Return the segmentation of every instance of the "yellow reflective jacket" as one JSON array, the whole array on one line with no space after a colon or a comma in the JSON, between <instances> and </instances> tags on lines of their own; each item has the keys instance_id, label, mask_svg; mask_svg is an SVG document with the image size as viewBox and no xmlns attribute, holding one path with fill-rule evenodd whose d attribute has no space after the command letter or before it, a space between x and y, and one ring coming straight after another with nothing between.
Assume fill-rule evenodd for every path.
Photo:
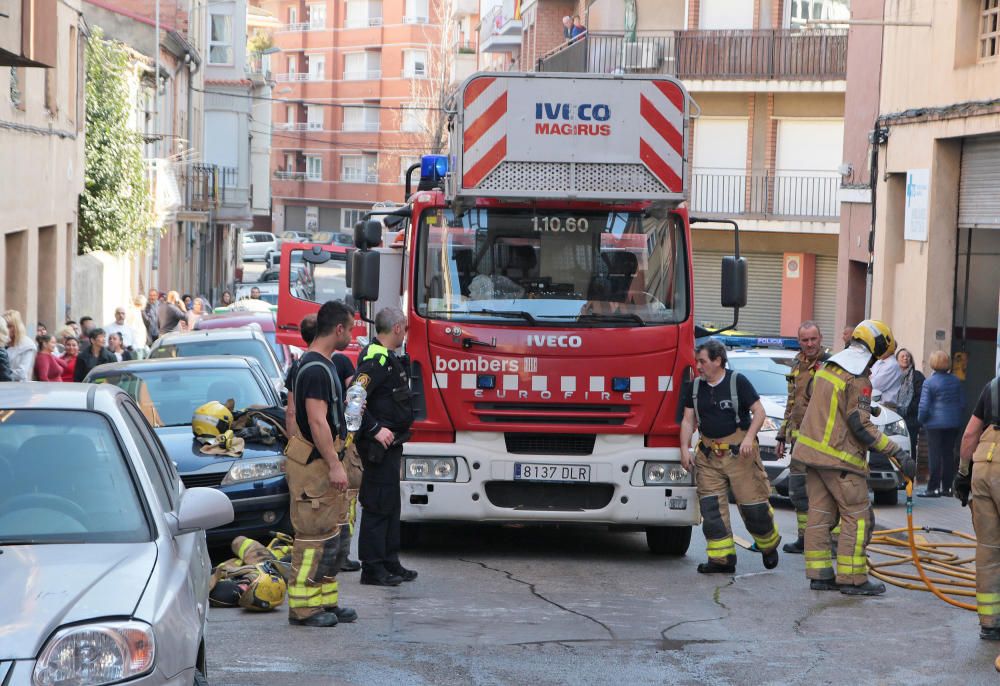
<instances>
[{"instance_id":1,"label":"yellow reflective jacket","mask_svg":"<svg viewBox=\"0 0 1000 686\"><path fill-rule=\"evenodd\" d=\"M867 375L856 376L828 361L814 376L810 398L793 451L793 458L810 467L845 470L868 476L867 453L869 449L895 456L901 449L875 427L870 419L872 385Z\"/></svg>"},{"instance_id":2,"label":"yellow reflective jacket","mask_svg":"<svg viewBox=\"0 0 1000 686\"><path fill-rule=\"evenodd\" d=\"M800 352L796 357L796 363L792 370L786 377L788 384L788 395L785 409L784 420L777 434L777 441L791 441L795 439L809 402L809 387L816 372L827 358L827 354L822 354L817 359L810 361Z\"/></svg>"}]
</instances>

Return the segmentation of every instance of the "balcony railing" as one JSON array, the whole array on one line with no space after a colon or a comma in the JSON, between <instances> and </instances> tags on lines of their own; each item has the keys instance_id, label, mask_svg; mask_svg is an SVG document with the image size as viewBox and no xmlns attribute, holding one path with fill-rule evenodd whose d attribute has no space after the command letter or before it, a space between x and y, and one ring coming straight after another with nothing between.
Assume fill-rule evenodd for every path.
<instances>
[{"instance_id":1,"label":"balcony railing","mask_svg":"<svg viewBox=\"0 0 1000 686\"><path fill-rule=\"evenodd\" d=\"M203 164L192 164L186 168L180 181L183 189L189 182L191 192L190 209L201 211L217 208L222 195L223 189L220 185L221 180L218 173L218 169L215 165Z\"/></svg>"},{"instance_id":2,"label":"balcony railing","mask_svg":"<svg viewBox=\"0 0 1000 686\"><path fill-rule=\"evenodd\" d=\"M280 73L275 75L275 80L278 82L294 82L317 81L322 81L323 79L322 74L315 74L307 72L295 72L291 73Z\"/></svg>"},{"instance_id":3,"label":"balcony railing","mask_svg":"<svg viewBox=\"0 0 1000 686\"><path fill-rule=\"evenodd\" d=\"M845 31L749 30L678 31L661 34L640 34L630 37L623 33L591 32L585 38L562 45L539 59L536 67L538 71L557 72L671 74L683 79L786 80L822 80L846 78L847 35Z\"/></svg>"},{"instance_id":4,"label":"balcony railing","mask_svg":"<svg viewBox=\"0 0 1000 686\"><path fill-rule=\"evenodd\" d=\"M273 125L273 130L284 131L319 131L323 130L323 126L322 122L278 122Z\"/></svg>"},{"instance_id":5,"label":"balcony railing","mask_svg":"<svg viewBox=\"0 0 1000 686\"><path fill-rule=\"evenodd\" d=\"M286 24L282 26L277 30L280 32L292 32L305 31L309 30L310 26L309 22L300 22L298 23L294 23Z\"/></svg>"},{"instance_id":6,"label":"balcony railing","mask_svg":"<svg viewBox=\"0 0 1000 686\"><path fill-rule=\"evenodd\" d=\"M514 44L520 44L521 31L523 24L522 19L515 19L515 5L513 0L504 0L488 10L482 17L479 29L479 41L481 45L495 37L511 36Z\"/></svg>"},{"instance_id":7,"label":"balcony railing","mask_svg":"<svg viewBox=\"0 0 1000 686\"><path fill-rule=\"evenodd\" d=\"M306 172L297 170L293 171L278 170L274 172L275 178L279 180L305 180L307 176Z\"/></svg>"},{"instance_id":8,"label":"balcony railing","mask_svg":"<svg viewBox=\"0 0 1000 686\"><path fill-rule=\"evenodd\" d=\"M374 184L378 183L378 174L370 172L368 173L358 170L344 169L342 173L342 181L350 183L359 183Z\"/></svg>"},{"instance_id":9,"label":"balcony railing","mask_svg":"<svg viewBox=\"0 0 1000 686\"><path fill-rule=\"evenodd\" d=\"M704 170L694 169L691 175L691 211L699 214L769 218L792 218L826 220L838 218L840 213L838 194L840 178L836 172L768 171L747 173L742 170Z\"/></svg>"},{"instance_id":10,"label":"balcony railing","mask_svg":"<svg viewBox=\"0 0 1000 686\"><path fill-rule=\"evenodd\" d=\"M368 69L366 70L362 70L344 71L344 80L348 81L359 80L372 80L381 78L381 69Z\"/></svg>"},{"instance_id":11,"label":"balcony railing","mask_svg":"<svg viewBox=\"0 0 1000 686\"><path fill-rule=\"evenodd\" d=\"M350 18L345 21L345 28L350 29L365 28L370 27L381 26L383 22L383 18L380 14L376 16L372 16L356 18Z\"/></svg>"}]
</instances>

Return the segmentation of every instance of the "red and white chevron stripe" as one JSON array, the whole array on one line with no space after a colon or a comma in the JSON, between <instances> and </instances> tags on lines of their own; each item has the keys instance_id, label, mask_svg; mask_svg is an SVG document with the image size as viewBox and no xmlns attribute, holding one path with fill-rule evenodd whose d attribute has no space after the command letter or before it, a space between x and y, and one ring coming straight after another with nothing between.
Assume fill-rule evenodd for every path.
<instances>
[{"instance_id":1,"label":"red and white chevron stripe","mask_svg":"<svg viewBox=\"0 0 1000 686\"><path fill-rule=\"evenodd\" d=\"M475 80L464 90L463 164L464 170L462 184L463 188L475 188L507 156L507 137L504 119L508 109L506 80L493 77L483 77Z\"/></svg>"},{"instance_id":2,"label":"red and white chevron stripe","mask_svg":"<svg viewBox=\"0 0 1000 686\"><path fill-rule=\"evenodd\" d=\"M642 162L670 192L683 192L683 169L684 145L683 141L684 95L675 83L668 81L653 81L643 85L640 94L639 151Z\"/></svg>"}]
</instances>

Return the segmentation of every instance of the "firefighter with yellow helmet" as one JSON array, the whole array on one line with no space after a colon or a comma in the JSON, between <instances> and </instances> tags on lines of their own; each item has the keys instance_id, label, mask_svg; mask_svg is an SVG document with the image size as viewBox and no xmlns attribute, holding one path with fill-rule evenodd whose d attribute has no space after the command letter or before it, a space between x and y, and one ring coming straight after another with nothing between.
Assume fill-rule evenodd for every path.
<instances>
[{"instance_id":1,"label":"firefighter with yellow helmet","mask_svg":"<svg viewBox=\"0 0 1000 686\"><path fill-rule=\"evenodd\" d=\"M877 595L885 592L885 585L868 580L866 548L872 534L874 518L869 500L867 452L871 449L897 459L904 473L913 478L917 467L910 456L876 428L870 420L872 387L869 377L871 364L895 353L896 343L890 328L879 320L865 320L856 327L848 347L830 358L815 374L807 409L801 424L792 457L806 466L806 484L809 507L805 536L806 574L812 590L837 590L848 595ZM835 574L831 548L830 532L839 516L841 522Z\"/></svg>"}]
</instances>

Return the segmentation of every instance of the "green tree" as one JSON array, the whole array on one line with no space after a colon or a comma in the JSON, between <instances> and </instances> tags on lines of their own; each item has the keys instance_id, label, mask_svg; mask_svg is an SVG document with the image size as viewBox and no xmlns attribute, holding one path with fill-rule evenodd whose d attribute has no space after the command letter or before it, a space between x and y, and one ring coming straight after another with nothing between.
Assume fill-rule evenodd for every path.
<instances>
[{"instance_id":1,"label":"green tree","mask_svg":"<svg viewBox=\"0 0 1000 686\"><path fill-rule=\"evenodd\" d=\"M86 45L85 187L79 201L79 248L81 253L100 250L120 255L141 248L149 241L153 215L143 156L143 138L132 126L133 114L129 80L132 76L132 60L123 44L104 39L101 29L95 28Z\"/></svg>"}]
</instances>

